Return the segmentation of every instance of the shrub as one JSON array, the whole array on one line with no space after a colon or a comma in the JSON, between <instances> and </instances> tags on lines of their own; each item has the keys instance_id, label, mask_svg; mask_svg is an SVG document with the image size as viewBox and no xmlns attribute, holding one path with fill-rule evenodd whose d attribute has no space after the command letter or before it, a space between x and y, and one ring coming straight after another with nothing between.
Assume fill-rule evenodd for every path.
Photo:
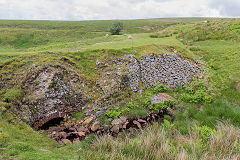
<instances>
[{"instance_id":1,"label":"shrub","mask_svg":"<svg viewBox=\"0 0 240 160\"><path fill-rule=\"evenodd\" d=\"M202 137L198 140L198 145L200 146L201 150L206 151L208 148L210 137L216 135L217 131L216 130L211 128L207 126L196 126L195 124L195 128L192 129Z\"/></svg>"},{"instance_id":2,"label":"shrub","mask_svg":"<svg viewBox=\"0 0 240 160\"><path fill-rule=\"evenodd\" d=\"M144 101L142 102L145 107L146 107L150 104L151 100L151 98L150 97L146 97L142 100Z\"/></svg>"},{"instance_id":3,"label":"shrub","mask_svg":"<svg viewBox=\"0 0 240 160\"><path fill-rule=\"evenodd\" d=\"M132 109L133 109L135 105L134 104L133 102L129 102L127 105L127 108Z\"/></svg>"},{"instance_id":4,"label":"shrub","mask_svg":"<svg viewBox=\"0 0 240 160\"><path fill-rule=\"evenodd\" d=\"M112 27L110 29L111 34L114 35L119 35L121 31L123 28L123 23L119 22L114 22L116 23L113 23Z\"/></svg>"},{"instance_id":5,"label":"shrub","mask_svg":"<svg viewBox=\"0 0 240 160\"><path fill-rule=\"evenodd\" d=\"M118 107L114 108L114 109L107 112L106 111L106 115L110 118L116 119L116 118L120 117L122 113L119 108L120 107Z\"/></svg>"},{"instance_id":6,"label":"shrub","mask_svg":"<svg viewBox=\"0 0 240 160\"><path fill-rule=\"evenodd\" d=\"M153 90L155 94L160 93L162 93L168 91L169 87L169 86L159 83L158 82L155 86L154 90Z\"/></svg>"},{"instance_id":7,"label":"shrub","mask_svg":"<svg viewBox=\"0 0 240 160\"><path fill-rule=\"evenodd\" d=\"M146 107L143 106L136 103L130 102L128 102L125 109L123 111L122 109L122 114L123 112L124 116L131 118L139 117L144 116L148 115L147 114L147 110Z\"/></svg>"},{"instance_id":8,"label":"shrub","mask_svg":"<svg viewBox=\"0 0 240 160\"><path fill-rule=\"evenodd\" d=\"M214 96L211 90L212 89L207 88L206 84L201 80L197 80L199 81L194 81L188 86L183 87L184 91L180 96L180 99L183 101L193 103L199 104L200 103L211 103L213 100Z\"/></svg>"},{"instance_id":9,"label":"shrub","mask_svg":"<svg viewBox=\"0 0 240 160\"><path fill-rule=\"evenodd\" d=\"M216 134L216 130L211 128L207 126L194 126L196 127L192 129L195 131L195 132L200 134L202 139L205 141L209 140L210 136L212 136Z\"/></svg>"},{"instance_id":10,"label":"shrub","mask_svg":"<svg viewBox=\"0 0 240 160\"><path fill-rule=\"evenodd\" d=\"M22 99L24 95L22 90L20 89L11 89L7 91L3 96L3 101L10 103L20 103L20 102Z\"/></svg>"},{"instance_id":11,"label":"shrub","mask_svg":"<svg viewBox=\"0 0 240 160\"><path fill-rule=\"evenodd\" d=\"M169 101L165 101L164 103L153 104L155 105L150 105L147 107L151 110L159 111L160 110L166 109L166 108L174 106L176 103L176 101L172 100L167 100Z\"/></svg>"}]
</instances>

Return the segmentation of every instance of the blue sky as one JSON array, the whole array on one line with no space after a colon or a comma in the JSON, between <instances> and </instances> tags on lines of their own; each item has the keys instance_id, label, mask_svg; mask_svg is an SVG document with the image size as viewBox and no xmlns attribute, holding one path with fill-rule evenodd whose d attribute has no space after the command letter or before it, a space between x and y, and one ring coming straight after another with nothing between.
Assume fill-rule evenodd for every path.
<instances>
[{"instance_id":1,"label":"blue sky","mask_svg":"<svg viewBox=\"0 0 240 160\"><path fill-rule=\"evenodd\" d=\"M171 0L0 0L0 19L17 19L40 20L92 20L115 19L136 19L151 18L174 17L240 17L240 0Z\"/></svg>"}]
</instances>

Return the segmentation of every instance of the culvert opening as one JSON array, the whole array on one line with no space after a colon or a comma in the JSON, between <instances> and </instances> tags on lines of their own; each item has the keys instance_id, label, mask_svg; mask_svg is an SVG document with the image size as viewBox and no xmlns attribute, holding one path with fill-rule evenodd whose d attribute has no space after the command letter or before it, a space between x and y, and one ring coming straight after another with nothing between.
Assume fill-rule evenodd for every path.
<instances>
[{"instance_id":1,"label":"culvert opening","mask_svg":"<svg viewBox=\"0 0 240 160\"><path fill-rule=\"evenodd\" d=\"M51 127L57 126L61 124L60 123L65 119L61 117L56 117L58 118L54 118L48 121L42 125L39 129L42 130L47 130Z\"/></svg>"}]
</instances>

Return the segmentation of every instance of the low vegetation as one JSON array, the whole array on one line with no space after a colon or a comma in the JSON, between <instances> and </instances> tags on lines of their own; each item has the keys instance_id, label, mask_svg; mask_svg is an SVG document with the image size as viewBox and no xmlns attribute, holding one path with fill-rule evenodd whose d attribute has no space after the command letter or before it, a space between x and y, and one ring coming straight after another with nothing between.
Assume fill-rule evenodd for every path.
<instances>
[{"instance_id":1,"label":"low vegetation","mask_svg":"<svg viewBox=\"0 0 240 160\"><path fill-rule=\"evenodd\" d=\"M110 35L109 28L116 21L62 22L40 21L0 21L0 136L0 159L41 159L70 159L74 160L81 159L184 159L240 159L240 94L237 85L240 81L240 44L239 40L240 30L240 24L239 19L187 18L185 19L167 19L120 21L124 26L123 35ZM17 114L20 105L30 93L26 93L21 85L26 79L29 72L35 69L40 69L47 65L58 65L74 71L80 75L82 81L86 82L85 92L93 97L88 104L102 96L96 89L96 82L101 74L102 70L96 70L96 61L108 61L112 58L123 57L127 54L134 54L137 58L150 53L162 54L168 52L173 53L177 52L182 57L191 61L195 61L203 64L206 74L202 74L188 85L174 89L157 82L154 88L146 88L143 84L140 93L134 93L127 90L120 94L119 99L110 99L109 101L115 101L115 105L109 108L107 112L98 118L101 123L110 123L109 119L115 119L123 116L129 118L146 116L150 112L158 111L162 109L170 108L174 116L174 121L170 123L170 118L166 116L163 124L155 123L147 128L129 133L122 132L117 138L106 135L99 137L90 134L82 143L62 145L47 137L44 131L35 131L24 122L20 121ZM151 97L160 93L165 93L175 98L160 104L151 104ZM85 115L81 112L77 112L72 116L75 121L84 119ZM132 40L127 39L129 34L133 36ZM57 84L53 83L49 85L53 87ZM79 84L79 88L84 86Z\"/></svg>"}]
</instances>

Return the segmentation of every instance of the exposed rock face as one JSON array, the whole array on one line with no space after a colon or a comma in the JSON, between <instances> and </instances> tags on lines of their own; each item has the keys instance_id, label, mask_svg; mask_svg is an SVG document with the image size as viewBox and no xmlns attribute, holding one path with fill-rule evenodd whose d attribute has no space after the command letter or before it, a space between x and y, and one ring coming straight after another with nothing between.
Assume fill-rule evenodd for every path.
<instances>
[{"instance_id":1,"label":"exposed rock face","mask_svg":"<svg viewBox=\"0 0 240 160\"><path fill-rule=\"evenodd\" d=\"M86 86L75 72L68 70L60 66L47 66L42 69L30 72L22 88L29 93L28 99L25 99L21 108L24 108L28 113L23 115L24 119L30 118L28 121L33 128L40 129L47 123L53 123L55 119L63 119L75 112L80 111L84 108L85 115L90 117L94 116L98 117L102 115L116 104L124 99L124 90L130 89L135 92L139 90L140 83L144 83L148 87L154 87L157 82L158 82L168 85L173 88L177 86L182 86L187 83L191 82L192 78L200 73L205 72L195 63L191 63L176 55L162 54L164 55L149 54L138 59L133 55L128 55L124 58L114 57L110 60L105 58L102 62L97 60L96 65L99 72L99 76L96 81L96 86L91 90L93 94L89 95L85 94L89 98L94 100L85 107L86 99L82 94L84 90L79 89L77 86ZM89 127L93 123L95 118L91 118L86 121L85 127ZM152 101L156 101L161 102L164 95L157 95ZM96 130L100 126L96 124L92 127L92 131ZM65 57L60 60L66 61L72 65ZM120 127L123 124L112 125ZM140 125L136 122L133 122L138 126ZM36 65L32 67L36 69Z\"/></svg>"},{"instance_id":2,"label":"exposed rock face","mask_svg":"<svg viewBox=\"0 0 240 160\"><path fill-rule=\"evenodd\" d=\"M66 118L70 114L77 111L80 111L85 102L85 101L80 91L75 89L74 84L73 86L74 81L79 81L79 77L74 73L70 73L62 67L57 67L49 66L30 74L25 83L24 88L25 90L29 91L30 97L25 103L28 107L30 112L29 114L30 118L30 124L33 128L38 129L42 127L46 123L54 119L59 118ZM65 78L70 76L71 81Z\"/></svg>"},{"instance_id":3,"label":"exposed rock face","mask_svg":"<svg viewBox=\"0 0 240 160\"><path fill-rule=\"evenodd\" d=\"M200 73L205 72L196 64L191 64L190 62L179 57L175 54L171 55L167 54L161 54L157 55L155 54L152 54L144 56L141 59L137 60L134 56L130 56L130 62L128 65L129 69L128 73L128 77L130 82L130 87L133 91L137 91L141 80L143 82L148 86L146 87L154 87L156 83L160 82L166 85L168 85L172 88L175 88L177 86L182 86L191 82L192 78Z\"/></svg>"},{"instance_id":4,"label":"exposed rock face","mask_svg":"<svg viewBox=\"0 0 240 160\"><path fill-rule=\"evenodd\" d=\"M114 59L103 63L103 64L97 60L96 65L97 63L98 68L96 69L101 70L101 73L96 83L105 94L111 94L115 93L124 88L129 87L124 85L124 83L128 81L125 71L124 64L127 62L123 59L119 58L114 58Z\"/></svg>"}]
</instances>

